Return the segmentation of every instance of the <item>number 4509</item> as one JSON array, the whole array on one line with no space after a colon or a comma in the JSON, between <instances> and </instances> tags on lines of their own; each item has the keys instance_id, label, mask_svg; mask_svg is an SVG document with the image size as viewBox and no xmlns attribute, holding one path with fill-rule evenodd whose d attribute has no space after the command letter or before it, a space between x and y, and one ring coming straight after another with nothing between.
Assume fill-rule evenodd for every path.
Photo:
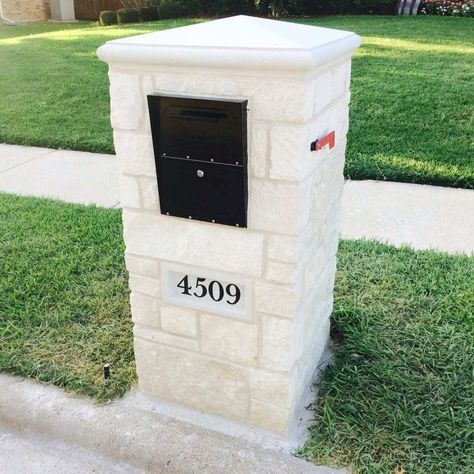
<instances>
[{"instance_id":1,"label":"number 4509","mask_svg":"<svg viewBox=\"0 0 474 474\"><path fill-rule=\"evenodd\" d=\"M203 298L207 295L209 295L211 299L217 302L223 301L224 296L231 298L225 300L228 304L233 305L238 303L241 297L241 292L238 286L234 284L229 284L224 287L219 281L212 280L207 286L205 283L207 278L196 277L196 281L194 287L189 282L189 276L187 275L176 285L183 290L181 294Z\"/></svg>"}]
</instances>

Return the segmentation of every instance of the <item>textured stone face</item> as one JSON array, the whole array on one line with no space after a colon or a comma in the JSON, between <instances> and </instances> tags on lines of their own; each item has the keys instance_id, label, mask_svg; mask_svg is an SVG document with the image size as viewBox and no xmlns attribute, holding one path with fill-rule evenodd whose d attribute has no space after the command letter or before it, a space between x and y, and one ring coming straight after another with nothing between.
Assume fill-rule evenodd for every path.
<instances>
[{"instance_id":1,"label":"textured stone face","mask_svg":"<svg viewBox=\"0 0 474 474\"><path fill-rule=\"evenodd\" d=\"M128 210L124 210L123 214L125 242L130 253L166 260L217 269L226 271L230 270L239 273L256 276L261 275L263 255L263 236L257 233L245 230L222 226L214 226L206 223L194 222L178 218L172 218L158 214L149 214Z\"/></svg>"},{"instance_id":2,"label":"textured stone face","mask_svg":"<svg viewBox=\"0 0 474 474\"><path fill-rule=\"evenodd\" d=\"M293 323L288 320L274 318L266 316L262 316L262 356L261 365L266 368L280 372L285 372L290 370L291 366L291 356L293 337Z\"/></svg>"},{"instance_id":3,"label":"textured stone face","mask_svg":"<svg viewBox=\"0 0 474 474\"><path fill-rule=\"evenodd\" d=\"M125 258L126 266L129 272L134 274L151 277L159 278L160 272L160 266L158 261L150 259L146 257L140 257L132 255L126 253Z\"/></svg>"},{"instance_id":4,"label":"textured stone face","mask_svg":"<svg viewBox=\"0 0 474 474\"><path fill-rule=\"evenodd\" d=\"M232 321L228 319L208 314L201 314L200 325L202 338L201 343L203 353L230 360L231 361L250 366L256 366L258 362L258 326L255 324L236 321Z\"/></svg>"},{"instance_id":5,"label":"textured stone face","mask_svg":"<svg viewBox=\"0 0 474 474\"><path fill-rule=\"evenodd\" d=\"M293 184L281 183L268 180L256 180L250 180L249 187L249 227L264 231L271 231L297 235L300 228L300 222L303 217L300 213L300 190L298 186Z\"/></svg>"},{"instance_id":6,"label":"textured stone face","mask_svg":"<svg viewBox=\"0 0 474 474\"><path fill-rule=\"evenodd\" d=\"M135 353L140 387L144 390L167 400L187 405L197 409L206 411L244 422L247 418L247 374L245 369L222 362L212 360L191 352L184 352L137 338L135 342Z\"/></svg>"},{"instance_id":7,"label":"textured stone face","mask_svg":"<svg viewBox=\"0 0 474 474\"><path fill-rule=\"evenodd\" d=\"M255 307L257 311L268 313L285 317L292 318L296 311L296 307L297 303L295 291L291 286L280 286L264 283L256 282L255 301Z\"/></svg>"},{"instance_id":8,"label":"textured stone face","mask_svg":"<svg viewBox=\"0 0 474 474\"><path fill-rule=\"evenodd\" d=\"M132 314L135 325L135 348L140 388L152 395L290 437L319 359L327 342L338 238L338 224L348 117L350 59L347 55L305 74L224 70L218 68L114 65L111 69L112 120L115 144L120 165L126 263L130 276ZM248 229L233 228L161 215L146 98L146 94L161 92L248 100ZM249 320L207 309L180 306L165 298L166 270L171 263L189 269L190 274L204 277L222 273L224 282L240 277L248 280ZM336 147L311 152L310 143L331 131L336 131Z\"/></svg>"},{"instance_id":9,"label":"textured stone face","mask_svg":"<svg viewBox=\"0 0 474 474\"><path fill-rule=\"evenodd\" d=\"M161 323L162 329L168 332L184 336L196 338L197 336L197 324L195 312L187 309L168 305L164 305L161 309Z\"/></svg>"},{"instance_id":10,"label":"textured stone face","mask_svg":"<svg viewBox=\"0 0 474 474\"><path fill-rule=\"evenodd\" d=\"M127 129L132 130L137 128L141 120L143 112L143 105L144 99L141 95L139 78L135 74L109 73L110 85L111 115L111 123L113 128L120 129Z\"/></svg>"},{"instance_id":11,"label":"textured stone face","mask_svg":"<svg viewBox=\"0 0 474 474\"><path fill-rule=\"evenodd\" d=\"M156 173L151 135L148 133L137 133L114 130L114 144L117 158L119 162L120 171L125 175L146 176L156 178ZM141 109L140 116L144 113ZM141 119L139 118L136 123Z\"/></svg>"},{"instance_id":12,"label":"textured stone face","mask_svg":"<svg viewBox=\"0 0 474 474\"><path fill-rule=\"evenodd\" d=\"M130 298L131 309L132 313L132 318L135 324L157 328L159 327L160 302L157 299L139 292L132 291Z\"/></svg>"},{"instance_id":13,"label":"textured stone face","mask_svg":"<svg viewBox=\"0 0 474 474\"><path fill-rule=\"evenodd\" d=\"M263 369L250 370L249 384L250 382L250 392L252 399L277 406L283 408L287 408L289 405L289 398L288 375L280 373L268 371Z\"/></svg>"}]
</instances>

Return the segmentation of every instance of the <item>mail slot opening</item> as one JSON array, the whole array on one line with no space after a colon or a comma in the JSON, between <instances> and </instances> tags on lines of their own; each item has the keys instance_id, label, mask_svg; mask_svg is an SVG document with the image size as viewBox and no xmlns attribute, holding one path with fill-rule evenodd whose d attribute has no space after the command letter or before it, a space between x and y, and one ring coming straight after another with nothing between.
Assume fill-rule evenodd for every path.
<instances>
[{"instance_id":1,"label":"mail slot opening","mask_svg":"<svg viewBox=\"0 0 474 474\"><path fill-rule=\"evenodd\" d=\"M204 110L194 109L182 109L177 113L171 114L171 117L175 119L188 120L192 120L209 121L216 122L220 119L223 119L227 117L227 114L218 110L214 111L211 109Z\"/></svg>"},{"instance_id":2,"label":"mail slot opening","mask_svg":"<svg viewBox=\"0 0 474 474\"><path fill-rule=\"evenodd\" d=\"M223 101L206 98L160 95L149 95L148 101L161 210L161 214L241 227L247 227L247 100L229 100Z\"/></svg>"}]
</instances>

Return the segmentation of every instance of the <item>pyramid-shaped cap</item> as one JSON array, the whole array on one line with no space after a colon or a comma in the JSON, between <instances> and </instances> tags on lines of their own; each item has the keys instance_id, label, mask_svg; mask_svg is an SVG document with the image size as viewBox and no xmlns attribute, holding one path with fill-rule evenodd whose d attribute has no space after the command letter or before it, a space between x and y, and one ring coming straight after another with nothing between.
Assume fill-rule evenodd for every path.
<instances>
[{"instance_id":1,"label":"pyramid-shaped cap","mask_svg":"<svg viewBox=\"0 0 474 474\"><path fill-rule=\"evenodd\" d=\"M354 33L338 30L245 16L236 16L227 18L110 41L98 49L98 57L108 63L205 67L216 67L263 70L309 70L342 56L349 54L360 45L360 38Z\"/></svg>"}]
</instances>

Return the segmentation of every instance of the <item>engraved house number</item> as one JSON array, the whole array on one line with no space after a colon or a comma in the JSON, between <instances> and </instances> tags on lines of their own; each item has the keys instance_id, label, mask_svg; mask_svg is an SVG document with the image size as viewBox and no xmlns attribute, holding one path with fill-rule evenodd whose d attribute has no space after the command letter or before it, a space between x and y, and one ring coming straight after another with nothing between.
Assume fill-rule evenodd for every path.
<instances>
[{"instance_id":1,"label":"engraved house number","mask_svg":"<svg viewBox=\"0 0 474 474\"><path fill-rule=\"evenodd\" d=\"M179 292L183 295L192 296L199 298L204 298L208 295L214 302L220 302L223 300L230 305L236 305L240 300L241 296L241 292L238 286L232 283L224 285L220 282L216 280L212 280L208 282L208 279L200 277L190 277L189 275L185 275L176 286L183 291Z\"/></svg>"},{"instance_id":2,"label":"engraved house number","mask_svg":"<svg viewBox=\"0 0 474 474\"><path fill-rule=\"evenodd\" d=\"M250 279L237 275L173 263L162 263L162 293L164 302L220 315L248 321L252 319L253 284Z\"/></svg>"}]
</instances>

